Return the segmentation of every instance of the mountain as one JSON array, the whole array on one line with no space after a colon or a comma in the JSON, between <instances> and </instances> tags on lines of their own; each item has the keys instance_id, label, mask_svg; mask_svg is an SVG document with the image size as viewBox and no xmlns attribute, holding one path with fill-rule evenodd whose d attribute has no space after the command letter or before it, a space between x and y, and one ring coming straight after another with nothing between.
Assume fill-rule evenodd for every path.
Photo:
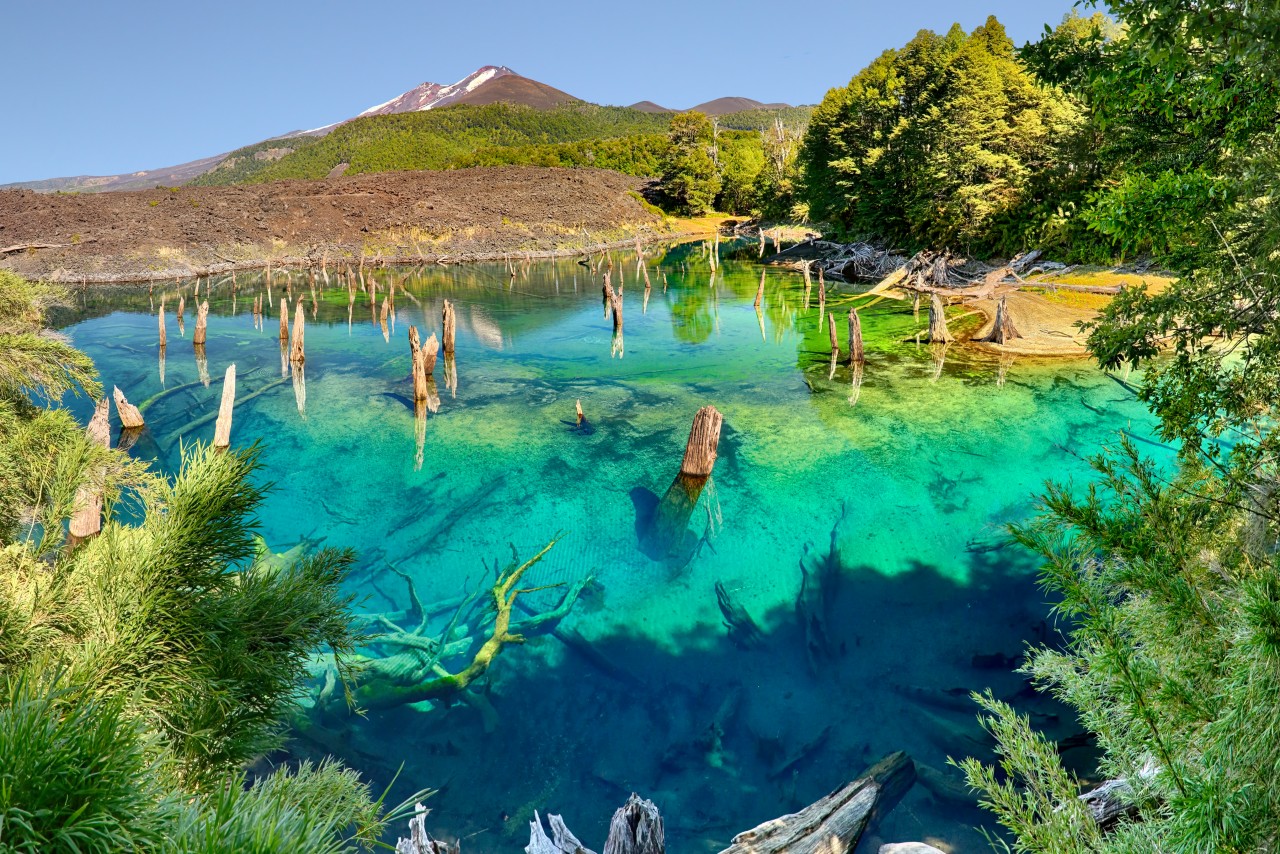
<instances>
[{"instance_id":1,"label":"mountain","mask_svg":"<svg viewBox=\"0 0 1280 854\"><path fill-rule=\"evenodd\" d=\"M677 112L657 104L649 100L645 100L629 105L628 108L648 113Z\"/></svg>"},{"instance_id":2,"label":"mountain","mask_svg":"<svg viewBox=\"0 0 1280 854\"><path fill-rule=\"evenodd\" d=\"M741 97L722 97L696 105L689 110L698 111L710 116L716 116L753 110L768 109L768 110L788 108L792 105L781 103L766 104L752 99Z\"/></svg>"},{"instance_id":3,"label":"mountain","mask_svg":"<svg viewBox=\"0 0 1280 854\"><path fill-rule=\"evenodd\" d=\"M425 111L458 104L480 105L505 102L545 109L563 104L580 102L575 96L523 76L504 66L485 66L452 84L423 83L390 100L366 109L353 118ZM172 186L186 183L214 169L234 152L228 152L174 166L110 176L80 176L55 178L0 185L0 189L24 188L40 191L86 192L152 188L158 185ZM352 119L344 120L308 130L294 131L245 147L254 149L253 155L257 160L272 161L291 153L296 147L293 138L323 136Z\"/></svg>"}]
</instances>

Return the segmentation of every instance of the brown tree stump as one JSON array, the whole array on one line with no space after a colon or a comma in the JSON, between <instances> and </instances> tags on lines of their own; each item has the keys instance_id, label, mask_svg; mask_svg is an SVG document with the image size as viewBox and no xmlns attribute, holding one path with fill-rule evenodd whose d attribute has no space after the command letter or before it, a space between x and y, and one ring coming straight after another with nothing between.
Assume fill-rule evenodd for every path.
<instances>
[{"instance_id":1,"label":"brown tree stump","mask_svg":"<svg viewBox=\"0 0 1280 854\"><path fill-rule=\"evenodd\" d=\"M117 387L113 387L113 396L122 426L125 430L138 429L146 425L140 410L129 402L122 391Z\"/></svg>"},{"instance_id":2,"label":"brown tree stump","mask_svg":"<svg viewBox=\"0 0 1280 854\"><path fill-rule=\"evenodd\" d=\"M206 343L207 331L207 320L209 308L207 300L197 305L197 312L196 325L193 334L193 345L202 345Z\"/></svg>"},{"instance_id":3,"label":"brown tree stump","mask_svg":"<svg viewBox=\"0 0 1280 854\"><path fill-rule=\"evenodd\" d=\"M838 357L839 350L835 316L832 314L827 316L831 358L832 357L833 363Z\"/></svg>"},{"instance_id":4,"label":"brown tree stump","mask_svg":"<svg viewBox=\"0 0 1280 854\"><path fill-rule=\"evenodd\" d=\"M624 806L618 809L613 816L603 854L665 854L665 834L663 821L655 804L633 793Z\"/></svg>"},{"instance_id":5,"label":"brown tree stump","mask_svg":"<svg viewBox=\"0 0 1280 854\"><path fill-rule=\"evenodd\" d=\"M290 356L290 361L296 365L305 363L304 341L305 331L305 313L303 304L300 299L296 306Z\"/></svg>"},{"instance_id":6,"label":"brown tree stump","mask_svg":"<svg viewBox=\"0 0 1280 854\"><path fill-rule=\"evenodd\" d=\"M865 363L865 355L860 320L856 309L851 308L848 317L849 341L849 361L850 365Z\"/></svg>"},{"instance_id":7,"label":"brown tree stump","mask_svg":"<svg viewBox=\"0 0 1280 854\"><path fill-rule=\"evenodd\" d=\"M443 351L446 356L455 353L456 333L456 313L453 305L447 298L443 304Z\"/></svg>"},{"instance_id":8,"label":"brown tree stump","mask_svg":"<svg viewBox=\"0 0 1280 854\"><path fill-rule=\"evenodd\" d=\"M283 343L289 341L290 337L287 302L283 298L279 306L280 313L279 338Z\"/></svg>"},{"instance_id":9,"label":"brown tree stump","mask_svg":"<svg viewBox=\"0 0 1280 854\"><path fill-rule=\"evenodd\" d=\"M996 314L992 330L982 341L1003 345L1012 340L1023 337L1014 325L1010 316L1007 305L1007 297L1001 296L997 304Z\"/></svg>"},{"instance_id":10,"label":"brown tree stump","mask_svg":"<svg viewBox=\"0 0 1280 854\"><path fill-rule=\"evenodd\" d=\"M754 302L754 306L758 311L761 307L764 295L765 279L765 272L762 268L760 280Z\"/></svg>"},{"instance_id":11,"label":"brown tree stump","mask_svg":"<svg viewBox=\"0 0 1280 854\"><path fill-rule=\"evenodd\" d=\"M712 405L701 408L695 416L679 471L655 510L650 537L654 552L670 559L682 557L686 550L687 529L698 500L714 468L723 417Z\"/></svg>"},{"instance_id":12,"label":"brown tree stump","mask_svg":"<svg viewBox=\"0 0 1280 854\"><path fill-rule=\"evenodd\" d=\"M158 324L159 346L162 349L166 347L167 341L164 300L162 298L158 313Z\"/></svg>"},{"instance_id":13,"label":"brown tree stump","mask_svg":"<svg viewBox=\"0 0 1280 854\"><path fill-rule=\"evenodd\" d=\"M954 339L948 331L945 315L945 310L941 298L935 292L931 297L929 313L929 322L928 339L930 343L951 343Z\"/></svg>"}]
</instances>

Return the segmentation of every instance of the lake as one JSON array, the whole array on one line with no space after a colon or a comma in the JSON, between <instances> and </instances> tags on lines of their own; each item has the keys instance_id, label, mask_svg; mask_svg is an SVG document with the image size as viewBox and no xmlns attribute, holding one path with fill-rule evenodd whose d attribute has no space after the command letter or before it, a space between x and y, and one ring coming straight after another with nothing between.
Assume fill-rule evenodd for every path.
<instances>
[{"instance_id":1,"label":"lake","mask_svg":"<svg viewBox=\"0 0 1280 854\"><path fill-rule=\"evenodd\" d=\"M209 440L219 399L219 378L235 362L239 398L232 444L262 443L263 478L274 482L260 531L275 552L303 543L355 548L361 558L350 582L364 612L393 612L409 607L403 571L426 602L454 597L490 583L495 563L532 555L559 532L564 537L522 582L531 587L592 579L558 630L506 648L470 698L375 711L328 738L292 740L294 758L337 752L381 789L402 769L391 798L434 786L429 830L465 838L464 852L522 851L533 811L559 813L586 845L600 851L612 812L634 791L659 804L671 852L720 850L734 834L815 801L891 751L906 750L923 777L881 825L878 839L940 839L963 851L988 850L974 826L991 824L967 799L947 756L991 756L966 691L989 688L1029 713L1056 739L1079 732L1064 708L1031 694L1013 668L1025 644L1059 637L1035 580L1036 559L1004 541L1004 525L1028 518L1043 481L1088 478L1086 458L1125 431L1150 439L1153 421L1124 385L1085 361L1013 359L968 344L939 349L914 342L928 321L904 301L855 299L866 287L829 283L826 309L836 314L843 349L848 306L858 304L867 353L864 369L830 363L815 281L807 307L802 276L770 267L759 314L753 307L762 269L728 243L713 279L702 243L647 250L648 293L634 251L613 252L613 284L623 284L624 338L616 342L602 303L601 274L570 259L504 264L363 271L378 287L376 306L362 289L351 294L333 266L312 286L303 272L243 275L200 285L211 304L204 364L194 358L194 281L82 290L58 319L64 331L135 404L174 388L147 408L148 427L131 451L169 473L179 468L182 441ZM724 414L718 461L673 558L642 548L638 530L677 473L694 412L709 404ZM415 426L408 329L440 335L443 300L457 306L457 357L435 367L437 409ZM306 376L282 375L278 303L290 290L306 307ZM759 628L729 634L716 587ZM169 341L161 370L154 313L166 297ZM555 606L563 587L523 595L537 610ZM1063 753L1075 767L1088 768L1088 745ZM185 293L185 329L180 335L172 312ZM396 294L383 331L380 306L393 285ZM258 295L268 304L260 329L251 312ZM953 330L979 321L956 308ZM589 427L574 426L579 399ZM796 607L806 575L808 606Z\"/></svg>"}]
</instances>

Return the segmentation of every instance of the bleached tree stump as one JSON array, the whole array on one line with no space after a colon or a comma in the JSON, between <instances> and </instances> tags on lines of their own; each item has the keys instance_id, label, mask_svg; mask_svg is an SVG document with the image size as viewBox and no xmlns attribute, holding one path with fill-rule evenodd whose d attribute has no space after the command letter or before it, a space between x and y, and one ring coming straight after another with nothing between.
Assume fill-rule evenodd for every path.
<instances>
[{"instance_id":1,"label":"bleached tree stump","mask_svg":"<svg viewBox=\"0 0 1280 854\"><path fill-rule=\"evenodd\" d=\"M950 343L954 340L947 328L944 306L938 294L934 293L931 297L929 313L929 322L928 339L930 343Z\"/></svg>"},{"instance_id":2,"label":"bleached tree stump","mask_svg":"<svg viewBox=\"0 0 1280 854\"><path fill-rule=\"evenodd\" d=\"M424 373L428 378L433 374L436 363L440 345L436 335L434 333L422 344L421 355Z\"/></svg>"},{"instance_id":3,"label":"bleached tree stump","mask_svg":"<svg viewBox=\"0 0 1280 854\"><path fill-rule=\"evenodd\" d=\"M526 854L595 854L591 850L586 848L569 830L559 815L548 815L548 823L552 835L548 837L542 826L541 820L536 810L534 818L530 823L530 841L525 850Z\"/></svg>"},{"instance_id":4,"label":"bleached tree stump","mask_svg":"<svg viewBox=\"0 0 1280 854\"><path fill-rule=\"evenodd\" d=\"M618 809L613 816L603 854L665 854L665 834L663 821L656 805L651 801L643 799L633 793L624 806Z\"/></svg>"},{"instance_id":5,"label":"bleached tree stump","mask_svg":"<svg viewBox=\"0 0 1280 854\"><path fill-rule=\"evenodd\" d=\"M674 559L683 553L688 525L701 493L712 473L717 457L717 452L723 417L712 405L698 410L693 421L680 469L655 511L650 539L657 553Z\"/></svg>"},{"instance_id":6,"label":"bleached tree stump","mask_svg":"<svg viewBox=\"0 0 1280 854\"><path fill-rule=\"evenodd\" d=\"M305 361L304 343L305 325L305 313L303 303L299 300L296 306L290 356L290 361L295 365L302 365Z\"/></svg>"},{"instance_id":7,"label":"bleached tree stump","mask_svg":"<svg viewBox=\"0 0 1280 854\"><path fill-rule=\"evenodd\" d=\"M996 314L992 330L982 341L1003 345L1011 340L1023 337L1014 325L1010 316L1007 305L1007 297L1001 296L997 304Z\"/></svg>"},{"instance_id":8,"label":"bleached tree stump","mask_svg":"<svg viewBox=\"0 0 1280 854\"><path fill-rule=\"evenodd\" d=\"M209 308L207 300L197 305L197 314L195 327L192 340L194 345L202 345L206 343L207 329L207 320Z\"/></svg>"},{"instance_id":9,"label":"bleached tree stump","mask_svg":"<svg viewBox=\"0 0 1280 854\"><path fill-rule=\"evenodd\" d=\"M229 447L233 411L235 400L236 368L234 363L228 367L225 375L219 411L215 426L213 447L224 449Z\"/></svg>"},{"instance_id":10,"label":"bleached tree stump","mask_svg":"<svg viewBox=\"0 0 1280 854\"><path fill-rule=\"evenodd\" d=\"M447 298L443 304L442 316L443 330L443 351L446 356L455 353L456 333L456 313L453 305Z\"/></svg>"},{"instance_id":11,"label":"bleached tree stump","mask_svg":"<svg viewBox=\"0 0 1280 854\"><path fill-rule=\"evenodd\" d=\"M113 396L122 426L125 430L138 429L145 426L145 422L140 410L129 402L122 391L117 387L113 387Z\"/></svg>"},{"instance_id":12,"label":"bleached tree stump","mask_svg":"<svg viewBox=\"0 0 1280 854\"><path fill-rule=\"evenodd\" d=\"M71 518L69 527L71 536L77 540L83 540L96 535L101 531L103 504L102 483L96 482L101 474L97 472L90 472L88 480L78 487L74 505L76 509ZM87 426L86 432L89 442L108 448L110 444L109 400L105 397L96 404L94 413Z\"/></svg>"}]
</instances>

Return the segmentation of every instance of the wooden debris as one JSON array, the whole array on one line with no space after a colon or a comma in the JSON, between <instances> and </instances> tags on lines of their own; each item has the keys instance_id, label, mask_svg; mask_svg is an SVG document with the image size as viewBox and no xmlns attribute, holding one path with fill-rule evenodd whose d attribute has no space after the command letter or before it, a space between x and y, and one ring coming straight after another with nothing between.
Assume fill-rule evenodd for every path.
<instances>
[{"instance_id":1,"label":"wooden debris","mask_svg":"<svg viewBox=\"0 0 1280 854\"><path fill-rule=\"evenodd\" d=\"M575 401L576 421L576 425L580 426L586 421L585 416L582 408L580 399Z\"/></svg>"},{"instance_id":2,"label":"wooden debris","mask_svg":"<svg viewBox=\"0 0 1280 854\"><path fill-rule=\"evenodd\" d=\"M165 308L163 297L158 312L158 324L159 346L162 350L167 344L167 338L165 316Z\"/></svg>"},{"instance_id":3,"label":"wooden debris","mask_svg":"<svg viewBox=\"0 0 1280 854\"><path fill-rule=\"evenodd\" d=\"M865 363L865 354L859 317L856 309L851 308L848 317L849 341L849 361L850 365Z\"/></svg>"},{"instance_id":4,"label":"wooden debris","mask_svg":"<svg viewBox=\"0 0 1280 854\"><path fill-rule=\"evenodd\" d=\"M185 311L185 296L180 294L178 304L177 314L178 318L183 318Z\"/></svg>"},{"instance_id":5,"label":"wooden debris","mask_svg":"<svg viewBox=\"0 0 1280 854\"><path fill-rule=\"evenodd\" d=\"M236 370L234 362L226 370L219 410L215 425L213 444L215 448L225 448L229 447L233 411L235 400Z\"/></svg>"},{"instance_id":6,"label":"wooden debris","mask_svg":"<svg viewBox=\"0 0 1280 854\"><path fill-rule=\"evenodd\" d=\"M719 854L848 854L853 851L873 817L888 812L909 789L916 779L914 765L906 753L898 752L887 757L868 770L865 775L798 812L771 820L734 837L731 845Z\"/></svg>"},{"instance_id":7,"label":"wooden debris","mask_svg":"<svg viewBox=\"0 0 1280 854\"><path fill-rule=\"evenodd\" d=\"M290 335L288 321L288 312L287 301L282 299L279 307L280 313L279 340L283 342L289 341Z\"/></svg>"},{"instance_id":8,"label":"wooden debris","mask_svg":"<svg viewBox=\"0 0 1280 854\"><path fill-rule=\"evenodd\" d=\"M101 530L104 499L101 483L94 483L95 478L91 472L89 479L78 487L69 528L71 537L77 542L96 535ZM105 397L96 404L94 413L87 426L86 433L90 443L100 445L105 448L110 448L109 400Z\"/></svg>"},{"instance_id":9,"label":"wooden debris","mask_svg":"<svg viewBox=\"0 0 1280 854\"><path fill-rule=\"evenodd\" d=\"M838 357L839 350L835 316L832 314L827 316L830 347L830 351L833 363Z\"/></svg>"},{"instance_id":10,"label":"wooden debris","mask_svg":"<svg viewBox=\"0 0 1280 854\"><path fill-rule=\"evenodd\" d=\"M944 306L941 299L937 293L932 293L930 302L928 339L929 343L949 343L954 340L947 328Z\"/></svg>"},{"instance_id":11,"label":"wooden debris","mask_svg":"<svg viewBox=\"0 0 1280 854\"><path fill-rule=\"evenodd\" d=\"M123 392L117 387L113 387L113 395L122 426L126 430L142 428L146 424L139 409L128 402Z\"/></svg>"},{"instance_id":12,"label":"wooden debris","mask_svg":"<svg viewBox=\"0 0 1280 854\"><path fill-rule=\"evenodd\" d=\"M421 352L422 353L423 369L426 376L429 377L433 374L440 346L437 336L433 333L423 344Z\"/></svg>"},{"instance_id":13,"label":"wooden debris","mask_svg":"<svg viewBox=\"0 0 1280 854\"><path fill-rule=\"evenodd\" d=\"M415 808L415 817L409 820L410 838L398 838L395 850L396 854L460 854L460 843L450 844L433 839L425 829L425 820L429 810L421 803L416 803Z\"/></svg>"},{"instance_id":14,"label":"wooden debris","mask_svg":"<svg viewBox=\"0 0 1280 854\"><path fill-rule=\"evenodd\" d=\"M443 351L446 356L453 354L455 350L456 328L456 313L453 305L447 298L443 304Z\"/></svg>"},{"instance_id":15,"label":"wooden debris","mask_svg":"<svg viewBox=\"0 0 1280 854\"><path fill-rule=\"evenodd\" d=\"M986 342L1003 345L1022 336L1013 324L1008 309L1006 296L1001 296L997 304L996 315L991 332L981 340Z\"/></svg>"},{"instance_id":16,"label":"wooden debris","mask_svg":"<svg viewBox=\"0 0 1280 854\"><path fill-rule=\"evenodd\" d=\"M655 511L649 539L656 552L668 558L691 557L691 550L686 548L686 537L688 526L699 497L714 468L723 417L713 406L707 406L699 410L693 421L680 469Z\"/></svg>"},{"instance_id":17,"label":"wooden debris","mask_svg":"<svg viewBox=\"0 0 1280 854\"><path fill-rule=\"evenodd\" d=\"M193 344L198 346L205 344L207 333L207 320L209 308L207 301L202 301L197 308L197 314L196 325L193 334Z\"/></svg>"},{"instance_id":18,"label":"wooden debris","mask_svg":"<svg viewBox=\"0 0 1280 854\"><path fill-rule=\"evenodd\" d=\"M303 304L300 299L296 305L290 357L290 361L295 365L302 365L305 361L304 343L305 329L305 313Z\"/></svg>"},{"instance_id":19,"label":"wooden debris","mask_svg":"<svg viewBox=\"0 0 1280 854\"><path fill-rule=\"evenodd\" d=\"M613 816L603 854L665 854L665 834L663 821L655 804L633 793L624 806L618 809Z\"/></svg>"},{"instance_id":20,"label":"wooden debris","mask_svg":"<svg viewBox=\"0 0 1280 854\"><path fill-rule=\"evenodd\" d=\"M710 477L715 464L723 417L713 406L707 406L700 409L695 416L687 442L679 473L691 476Z\"/></svg>"},{"instance_id":21,"label":"wooden debris","mask_svg":"<svg viewBox=\"0 0 1280 854\"><path fill-rule=\"evenodd\" d=\"M760 280L754 302L754 306L758 311L761 307L764 295L765 279L765 272L762 268Z\"/></svg>"}]
</instances>

